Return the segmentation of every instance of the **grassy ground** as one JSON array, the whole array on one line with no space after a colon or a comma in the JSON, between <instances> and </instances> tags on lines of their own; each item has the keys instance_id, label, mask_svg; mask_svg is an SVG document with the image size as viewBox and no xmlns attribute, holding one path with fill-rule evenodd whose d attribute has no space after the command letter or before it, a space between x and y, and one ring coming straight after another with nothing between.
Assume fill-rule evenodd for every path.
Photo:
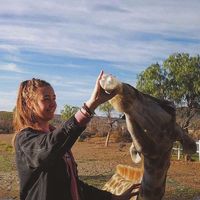
<instances>
[{"instance_id":1,"label":"grassy ground","mask_svg":"<svg viewBox=\"0 0 200 200\"><path fill-rule=\"evenodd\" d=\"M18 179L16 173L16 168L14 160L14 154L13 149L11 144L11 140L12 136L10 135L0 135L0 184L0 200L5 200L10 199L8 200L14 199L18 199L19 188L18 184L19 185Z\"/></svg>"},{"instance_id":2,"label":"grassy ground","mask_svg":"<svg viewBox=\"0 0 200 200\"><path fill-rule=\"evenodd\" d=\"M115 170L116 165L120 163L122 164L133 165L128 151L130 144L126 144L122 149L119 144L112 142L110 144L106 149L104 146L104 139L100 138L96 138L91 140L83 142L77 142L72 149L76 160L78 164L78 167L80 178L84 181L101 189L107 180L111 177ZM165 195L164 200L200 200L200 162L193 162L175 161L173 157L168 174L166 186L166 191ZM0 200L10 199L18 199L19 184L16 172L13 150L11 144L11 135L0 135Z\"/></svg>"}]
</instances>

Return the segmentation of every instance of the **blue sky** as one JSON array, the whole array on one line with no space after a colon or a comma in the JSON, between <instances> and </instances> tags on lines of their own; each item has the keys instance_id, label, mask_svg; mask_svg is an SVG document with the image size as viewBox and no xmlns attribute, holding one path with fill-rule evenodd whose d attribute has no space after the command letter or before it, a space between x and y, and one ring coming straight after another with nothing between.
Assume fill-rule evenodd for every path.
<instances>
[{"instance_id":1,"label":"blue sky","mask_svg":"<svg viewBox=\"0 0 200 200\"><path fill-rule=\"evenodd\" d=\"M171 54L178 52L184 52L192 55L196 55L200 53L200 0L170 0L166 1L154 0L60 0L0 0L0 110L12 111L15 104L18 86L21 81L35 77L46 80L51 83L56 92L58 105L57 112L58 114L65 104L76 106L81 106L83 102L87 100L91 93L96 79L101 69L108 73L112 74L122 81L135 85L137 75L147 68L150 65L157 62L161 63Z\"/></svg>"}]
</instances>

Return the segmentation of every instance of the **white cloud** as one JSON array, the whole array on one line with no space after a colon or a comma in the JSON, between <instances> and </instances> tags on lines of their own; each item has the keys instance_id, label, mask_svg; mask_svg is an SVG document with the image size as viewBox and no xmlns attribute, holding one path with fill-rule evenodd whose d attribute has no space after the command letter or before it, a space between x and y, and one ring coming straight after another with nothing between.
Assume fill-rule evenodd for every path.
<instances>
[{"instance_id":1,"label":"white cloud","mask_svg":"<svg viewBox=\"0 0 200 200\"><path fill-rule=\"evenodd\" d=\"M21 73L25 73L25 71L19 68L16 64L12 63L0 63L0 71L5 71L14 72Z\"/></svg>"},{"instance_id":2,"label":"white cloud","mask_svg":"<svg viewBox=\"0 0 200 200\"><path fill-rule=\"evenodd\" d=\"M0 44L0 51L11 52L9 53L14 53L18 51L18 48L14 45L4 44Z\"/></svg>"},{"instance_id":3,"label":"white cloud","mask_svg":"<svg viewBox=\"0 0 200 200\"><path fill-rule=\"evenodd\" d=\"M153 0L140 2L136 1L128 1L124 2L114 1L107 2L107 1L67 1L47 1L38 3L38 1L18 1L10 6L9 1L4 2L2 7L0 8L0 12L5 14L8 13L12 16L17 16L17 18L12 17L6 20L0 27L0 39L10 41L22 49L32 49L40 52L53 53L65 53L72 56L119 62L137 63L148 60L153 60L155 55L159 54L163 57L166 53L185 48L185 44L175 44L168 41L174 38L183 40L186 39L195 39L200 40L199 11L200 5L199 1L193 0L191 2L185 1L172 1L162 2ZM200 47L191 42L189 47L199 53ZM153 38L147 41L148 34L151 34Z\"/></svg>"},{"instance_id":4,"label":"white cloud","mask_svg":"<svg viewBox=\"0 0 200 200\"><path fill-rule=\"evenodd\" d=\"M126 81L136 83L129 75L133 73L137 74L151 64L156 62L160 62L174 52L186 52L192 54L199 54L200 50L200 28L199 24L200 14L200 0L170 0L166 1L154 0L128 0L124 1L114 0L96 0L92 1L86 0L50 0L42 1L36 0L32 1L22 0L0 0L0 53L1 59L0 63L1 79L1 86L4 80L11 80L13 77L3 74L7 72L15 72L21 76L17 81L29 78L28 76L39 75L37 70L34 75L34 69L29 73L24 70L26 66L46 68L52 70L58 67L66 68L68 70L82 68L86 66L81 64L64 62L56 64L56 62L51 63L42 59L32 58L24 52L35 52L38 54L66 56L76 58L84 58L90 60L98 60L107 62L120 73L125 74ZM66 78L64 74L59 76L55 72L54 77L50 75L47 69L47 74L39 74L42 78L51 82L53 86L57 89L60 100L59 106L69 102L78 104L90 95L93 86L95 81L95 77L85 76L80 79L80 75ZM4 92L0 105L6 105L7 101L12 108L10 98ZM47 68L49 64L52 68Z\"/></svg>"}]
</instances>

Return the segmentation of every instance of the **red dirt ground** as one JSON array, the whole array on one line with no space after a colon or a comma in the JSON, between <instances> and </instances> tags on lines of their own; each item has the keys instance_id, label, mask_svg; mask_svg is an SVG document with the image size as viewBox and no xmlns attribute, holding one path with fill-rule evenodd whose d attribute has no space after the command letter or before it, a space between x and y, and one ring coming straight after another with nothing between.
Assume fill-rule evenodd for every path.
<instances>
[{"instance_id":1,"label":"red dirt ground","mask_svg":"<svg viewBox=\"0 0 200 200\"><path fill-rule=\"evenodd\" d=\"M114 172L117 164L124 164L133 165L129 153L129 148L130 144L126 143L122 145L118 143L110 142L108 147L104 147L105 138L96 138L81 142L77 142L74 146L72 150L75 158L77 162L80 177L97 177L104 176L108 179ZM164 200L200 200L200 162L171 161L171 165L168 174L167 181L166 192ZM18 184L16 172L14 167L12 171L8 173L4 173L3 171L0 171L0 200L17 199L17 194L16 187L18 190ZM10 143L10 136L0 134L0 143ZM99 188L106 180L99 185L98 184ZM177 197L177 193L179 194Z\"/></svg>"}]
</instances>

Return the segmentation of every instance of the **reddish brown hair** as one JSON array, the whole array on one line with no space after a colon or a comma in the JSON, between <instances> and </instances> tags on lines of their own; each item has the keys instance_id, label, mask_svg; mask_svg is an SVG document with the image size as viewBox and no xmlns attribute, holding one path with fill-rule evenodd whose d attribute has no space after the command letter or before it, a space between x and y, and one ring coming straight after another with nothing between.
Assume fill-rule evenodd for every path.
<instances>
[{"instance_id":1,"label":"reddish brown hair","mask_svg":"<svg viewBox=\"0 0 200 200\"><path fill-rule=\"evenodd\" d=\"M44 87L51 86L49 83L43 80L32 78L34 79L24 81L22 82L21 83L19 87L18 93L15 110L14 113L13 124L15 132L15 137L14 135L13 141L14 141L16 134L20 132L23 129L29 127L33 128L37 128L36 125L36 123L33 111L30 109L28 105L30 102L35 100L36 90L40 87Z\"/></svg>"}]
</instances>

